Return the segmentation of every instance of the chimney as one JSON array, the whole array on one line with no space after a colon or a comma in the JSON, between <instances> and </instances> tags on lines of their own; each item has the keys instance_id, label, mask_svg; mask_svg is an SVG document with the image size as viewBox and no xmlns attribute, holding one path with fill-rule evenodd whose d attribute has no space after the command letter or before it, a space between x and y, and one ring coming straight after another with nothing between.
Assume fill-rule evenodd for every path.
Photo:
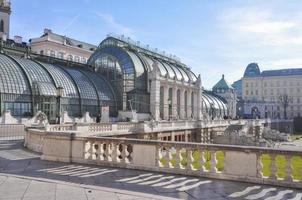
<instances>
[{"instance_id":1,"label":"chimney","mask_svg":"<svg viewBox=\"0 0 302 200\"><path fill-rule=\"evenodd\" d=\"M47 28L44 29L44 34L52 33L52 30Z\"/></svg>"},{"instance_id":2,"label":"chimney","mask_svg":"<svg viewBox=\"0 0 302 200\"><path fill-rule=\"evenodd\" d=\"M14 42L20 44L22 43L22 37L20 36L14 36Z\"/></svg>"}]
</instances>

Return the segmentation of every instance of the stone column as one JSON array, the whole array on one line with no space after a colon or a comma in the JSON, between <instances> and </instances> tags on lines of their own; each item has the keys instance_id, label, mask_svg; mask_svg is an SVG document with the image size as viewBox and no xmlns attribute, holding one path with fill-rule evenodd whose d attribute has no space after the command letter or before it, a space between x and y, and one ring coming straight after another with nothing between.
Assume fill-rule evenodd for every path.
<instances>
[{"instance_id":1,"label":"stone column","mask_svg":"<svg viewBox=\"0 0 302 200\"><path fill-rule=\"evenodd\" d=\"M190 90L188 90L187 93L187 118L190 119L191 117L192 112L191 105L191 95L192 91Z\"/></svg>"},{"instance_id":2,"label":"stone column","mask_svg":"<svg viewBox=\"0 0 302 200\"><path fill-rule=\"evenodd\" d=\"M150 99L150 111L152 116L155 121L159 121L160 117L160 81L158 78L159 70L156 63L153 64L153 69L150 75L151 82Z\"/></svg>"},{"instance_id":3,"label":"stone column","mask_svg":"<svg viewBox=\"0 0 302 200\"><path fill-rule=\"evenodd\" d=\"M163 97L164 95L163 99L164 107L164 114L163 112L164 116L164 119L167 120L169 119L169 107L168 103L169 95L169 88L167 85L162 87L164 87L164 92Z\"/></svg>"},{"instance_id":4,"label":"stone column","mask_svg":"<svg viewBox=\"0 0 302 200\"><path fill-rule=\"evenodd\" d=\"M180 92L180 119L184 119L185 117L184 118L185 114L185 107L184 109L185 104L184 93L184 89L181 89Z\"/></svg>"},{"instance_id":5,"label":"stone column","mask_svg":"<svg viewBox=\"0 0 302 200\"><path fill-rule=\"evenodd\" d=\"M175 85L172 90L172 119L176 119L177 117L177 89L178 89Z\"/></svg>"},{"instance_id":6,"label":"stone column","mask_svg":"<svg viewBox=\"0 0 302 200\"><path fill-rule=\"evenodd\" d=\"M195 115L197 119L198 120L202 120L202 89L201 78L199 74L197 81L196 82L197 89L196 94L197 97L196 98L195 106L196 104L196 115Z\"/></svg>"}]
</instances>

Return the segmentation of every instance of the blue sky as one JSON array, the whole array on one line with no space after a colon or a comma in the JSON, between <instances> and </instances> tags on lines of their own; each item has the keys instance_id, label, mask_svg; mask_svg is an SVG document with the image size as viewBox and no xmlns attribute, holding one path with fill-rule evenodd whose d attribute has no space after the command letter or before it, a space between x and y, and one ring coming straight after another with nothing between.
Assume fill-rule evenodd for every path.
<instances>
[{"instance_id":1,"label":"blue sky","mask_svg":"<svg viewBox=\"0 0 302 200\"><path fill-rule=\"evenodd\" d=\"M225 74L226 78L230 83L242 77L245 67L252 62L257 62L262 70L270 69L302 67L302 59L301 55L302 49L302 4L301 0L215 0L87 0L12 0L11 35L22 35L26 41L30 38L40 36L45 28L50 28L55 32L75 38L89 43L98 44L110 33L123 34L150 46L177 55L185 63L190 66L195 73L201 74L203 84L206 88L210 88L221 78L221 74Z\"/></svg>"}]
</instances>

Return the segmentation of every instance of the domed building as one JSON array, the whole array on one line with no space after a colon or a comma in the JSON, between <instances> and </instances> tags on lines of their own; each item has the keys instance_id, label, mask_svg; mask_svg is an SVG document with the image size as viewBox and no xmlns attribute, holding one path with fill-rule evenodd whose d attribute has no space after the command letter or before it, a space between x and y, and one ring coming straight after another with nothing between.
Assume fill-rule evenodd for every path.
<instances>
[{"instance_id":1,"label":"domed building","mask_svg":"<svg viewBox=\"0 0 302 200\"><path fill-rule=\"evenodd\" d=\"M233 87L225 80L225 76L223 75L222 74L222 78L216 83L212 89L212 92L220 97L224 102L226 104L228 109L224 116L226 117L230 117L235 118L236 116L236 103L237 99L236 94Z\"/></svg>"},{"instance_id":2,"label":"domed building","mask_svg":"<svg viewBox=\"0 0 302 200\"><path fill-rule=\"evenodd\" d=\"M246 68L244 73L244 77L257 77L261 75L259 67L257 63L250 63Z\"/></svg>"},{"instance_id":3,"label":"domed building","mask_svg":"<svg viewBox=\"0 0 302 200\"><path fill-rule=\"evenodd\" d=\"M260 71L260 69L257 63L252 63L247 66L242 79L234 83L236 93L242 95L239 97L240 103L236 106L241 108L242 116L246 118L260 118L283 119L292 119L301 116L302 110L302 94L301 90L302 82L302 69L300 68L289 69L269 70Z\"/></svg>"}]
</instances>

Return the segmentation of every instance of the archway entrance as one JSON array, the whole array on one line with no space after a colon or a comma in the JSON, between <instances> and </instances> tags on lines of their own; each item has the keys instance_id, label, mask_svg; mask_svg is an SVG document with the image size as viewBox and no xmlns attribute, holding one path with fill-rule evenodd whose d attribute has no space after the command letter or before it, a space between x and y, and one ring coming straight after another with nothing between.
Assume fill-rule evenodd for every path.
<instances>
[{"instance_id":1,"label":"archway entrance","mask_svg":"<svg viewBox=\"0 0 302 200\"><path fill-rule=\"evenodd\" d=\"M260 113L258 107L254 106L251 110L251 114L253 119L260 118Z\"/></svg>"}]
</instances>

